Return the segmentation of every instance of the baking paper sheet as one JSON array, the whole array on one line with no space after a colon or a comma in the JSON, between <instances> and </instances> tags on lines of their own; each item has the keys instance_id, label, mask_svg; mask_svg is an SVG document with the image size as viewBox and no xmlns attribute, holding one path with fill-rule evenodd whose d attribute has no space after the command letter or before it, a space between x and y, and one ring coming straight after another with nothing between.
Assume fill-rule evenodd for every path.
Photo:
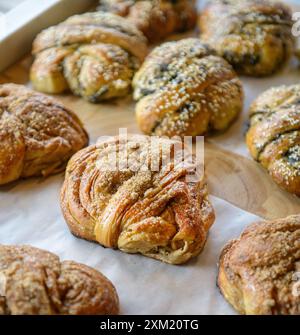
<instances>
[{"instance_id":1,"label":"baking paper sheet","mask_svg":"<svg viewBox=\"0 0 300 335\"><path fill-rule=\"evenodd\" d=\"M59 255L63 260L70 259L87 264L103 272L115 285L119 294L122 314L234 314L233 310L224 300L216 287L217 265L219 255L222 248L227 241L239 235L245 226L258 218L253 215L249 214L213 196L212 201L216 211L217 220L210 232L205 248L200 256L194 259L185 265L178 266L170 265L139 255L126 254L119 251L104 248L97 244L82 240L71 235L61 215L58 199L63 176L53 176L41 182L34 180L23 181L13 188L0 193L0 208L1 212L0 227L0 243L7 244L28 244L51 251Z\"/></svg>"},{"instance_id":2,"label":"baking paper sheet","mask_svg":"<svg viewBox=\"0 0 300 335\"><path fill-rule=\"evenodd\" d=\"M0 189L0 244L28 244L51 251L59 255L63 260L70 259L87 264L103 272L115 285L119 294L122 314L235 314L234 310L224 300L216 286L217 264L220 252L224 245L231 239L237 237L248 224L259 219L255 216L237 208L223 200L211 196L216 213L216 221L211 230L205 247L201 255L187 264L179 266L170 265L138 255L129 255L122 252L104 248L99 245L78 239L71 235L62 216L59 205L59 194L63 179L63 173L43 180L39 179L33 179L22 181ZM242 78L245 87L246 97L245 112L227 133L215 137L211 140L225 148L244 155L248 155L244 142L243 125L247 118L247 109L251 101L259 94L269 87L281 84L289 84L298 83L300 78L300 72L294 63L291 68L287 68L277 75L266 79L256 79Z\"/></svg>"}]
</instances>

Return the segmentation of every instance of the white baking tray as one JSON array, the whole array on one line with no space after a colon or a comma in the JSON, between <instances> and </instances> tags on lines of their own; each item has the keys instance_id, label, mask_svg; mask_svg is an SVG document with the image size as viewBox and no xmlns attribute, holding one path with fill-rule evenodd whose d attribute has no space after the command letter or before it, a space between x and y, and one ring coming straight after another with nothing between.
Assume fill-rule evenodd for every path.
<instances>
[{"instance_id":1,"label":"white baking tray","mask_svg":"<svg viewBox=\"0 0 300 335\"><path fill-rule=\"evenodd\" d=\"M94 0L25 0L11 10L4 14L0 13L0 71L13 64L30 51L32 42L34 38L42 29L58 23L70 16L74 14L82 12L89 9L94 4L98 2Z\"/></svg>"}]
</instances>

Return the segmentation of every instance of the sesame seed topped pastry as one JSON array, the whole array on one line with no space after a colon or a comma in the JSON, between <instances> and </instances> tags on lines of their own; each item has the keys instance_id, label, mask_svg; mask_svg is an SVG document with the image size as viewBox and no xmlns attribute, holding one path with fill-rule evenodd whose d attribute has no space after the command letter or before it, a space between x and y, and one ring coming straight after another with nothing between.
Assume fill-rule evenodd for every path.
<instances>
[{"instance_id":1,"label":"sesame seed topped pastry","mask_svg":"<svg viewBox=\"0 0 300 335\"><path fill-rule=\"evenodd\" d=\"M87 145L88 141L88 136L76 115L58 102L40 93L37 93L21 85L9 84L0 85L0 185L14 181L20 178L36 176L47 176L63 170L69 158L77 151Z\"/></svg>"},{"instance_id":2,"label":"sesame seed topped pastry","mask_svg":"<svg viewBox=\"0 0 300 335\"><path fill-rule=\"evenodd\" d=\"M219 266L218 285L222 293L228 302L241 314L258 315L300 315L300 294L299 290L300 258L300 216L291 216L286 218L277 220L260 222L251 225L243 232L239 238L228 243L221 254Z\"/></svg>"},{"instance_id":3,"label":"sesame seed topped pastry","mask_svg":"<svg viewBox=\"0 0 300 335\"><path fill-rule=\"evenodd\" d=\"M82 97L91 102L97 102L126 95L130 92L132 77L147 53L146 39L140 31L131 23L125 19L116 15L98 12L72 16L60 24L49 28L41 32L36 38L33 44L33 54L35 59L31 69L30 77L35 89L42 92L53 94L61 93L70 89L74 94Z\"/></svg>"},{"instance_id":4,"label":"sesame seed topped pastry","mask_svg":"<svg viewBox=\"0 0 300 335\"><path fill-rule=\"evenodd\" d=\"M105 11L111 12L127 18L129 20L139 29L143 32L150 42L152 42L160 40L175 32L183 32L194 28L197 20L197 10L194 0L179 0L175 1L165 0L153 0L149 1L139 0L100 0L100 4L99 9Z\"/></svg>"},{"instance_id":5,"label":"sesame seed topped pastry","mask_svg":"<svg viewBox=\"0 0 300 335\"><path fill-rule=\"evenodd\" d=\"M223 131L234 121L241 111L243 106L243 92L242 85L231 66L222 58L215 55L213 50L195 37L174 42L168 42L154 49L135 76L133 81L134 97L137 101L136 110L137 121L141 130L147 134L172 136L177 135L181 136L188 135L193 136L205 134L211 131Z\"/></svg>"},{"instance_id":6,"label":"sesame seed topped pastry","mask_svg":"<svg viewBox=\"0 0 300 335\"><path fill-rule=\"evenodd\" d=\"M276 183L286 190L300 196L300 108L299 104L300 100L300 85L293 85L289 86L282 86L270 89L265 92L256 99L250 108L250 127L246 136L246 142L252 157L266 168Z\"/></svg>"},{"instance_id":7,"label":"sesame seed topped pastry","mask_svg":"<svg viewBox=\"0 0 300 335\"><path fill-rule=\"evenodd\" d=\"M130 135L126 140L119 136L104 140L81 151L72 157L68 165L64 183L61 193L61 205L64 217L72 233L78 237L97 242L105 247L114 248L129 253L139 253L172 264L180 264L199 254L203 248L207 237L208 231L214 220L214 211L208 199L208 194L206 184L202 175L195 179L189 179L196 166L193 156L186 163L175 159L178 146L182 147L182 142L157 137L153 138L141 135ZM170 160L165 159L170 156Z\"/></svg>"},{"instance_id":8,"label":"sesame seed topped pastry","mask_svg":"<svg viewBox=\"0 0 300 335\"><path fill-rule=\"evenodd\" d=\"M291 32L293 23L292 18L291 11L287 6L280 2L271 0L216 0L210 1L200 17L199 22L201 33L201 38L215 48L220 56L222 56L230 62L239 73L252 76L263 76L272 74L280 68L289 58L293 52L295 42Z\"/></svg>"},{"instance_id":9,"label":"sesame seed topped pastry","mask_svg":"<svg viewBox=\"0 0 300 335\"><path fill-rule=\"evenodd\" d=\"M49 252L29 246L12 246L0 245L0 315L86 315L90 314L97 315L108 315L117 314L119 309L119 302L117 293L111 282L99 272L85 265L70 261L60 261L58 256Z\"/></svg>"}]
</instances>

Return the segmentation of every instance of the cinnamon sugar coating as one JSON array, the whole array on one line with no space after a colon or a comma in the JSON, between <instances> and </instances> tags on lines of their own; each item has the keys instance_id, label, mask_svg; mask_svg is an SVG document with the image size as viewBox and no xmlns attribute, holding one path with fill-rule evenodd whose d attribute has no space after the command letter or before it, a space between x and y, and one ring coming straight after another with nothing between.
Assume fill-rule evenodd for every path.
<instances>
[{"instance_id":1,"label":"cinnamon sugar coating","mask_svg":"<svg viewBox=\"0 0 300 335\"><path fill-rule=\"evenodd\" d=\"M300 216L291 216L286 218L277 220L260 222L251 225L243 232L239 238L228 243L221 254L218 281L218 284L223 295L233 306L237 311L243 314L255 314L268 315L273 314L300 315L300 294L296 287L300 272Z\"/></svg>"},{"instance_id":2,"label":"cinnamon sugar coating","mask_svg":"<svg viewBox=\"0 0 300 335\"><path fill-rule=\"evenodd\" d=\"M267 170L275 182L287 191L300 196L300 107L299 103L300 99L300 85L291 85L289 86L282 86L270 89L261 94L253 103L250 108L250 127L246 136L247 145L252 156L256 160Z\"/></svg>"},{"instance_id":3,"label":"cinnamon sugar coating","mask_svg":"<svg viewBox=\"0 0 300 335\"><path fill-rule=\"evenodd\" d=\"M91 314L104 315L118 314L119 304L117 293L111 282L99 272L85 265L70 261L65 261L61 262L57 256L49 252L29 246L10 246L0 245L0 315L85 315Z\"/></svg>"},{"instance_id":4,"label":"cinnamon sugar coating","mask_svg":"<svg viewBox=\"0 0 300 335\"><path fill-rule=\"evenodd\" d=\"M36 176L47 176L58 172L64 169L67 161L74 153L88 144L88 136L77 116L60 103L49 97L31 90L21 85L9 84L0 85L0 185L14 181L20 178Z\"/></svg>"},{"instance_id":5,"label":"cinnamon sugar coating","mask_svg":"<svg viewBox=\"0 0 300 335\"><path fill-rule=\"evenodd\" d=\"M223 131L234 121L241 111L243 106L243 89L240 81L230 65L224 59L215 55L215 51L195 37L174 42L165 43L153 50L133 79L134 97L137 102L136 109L136 117L140 128L144 133L149 134L172 136L177 135L181 136L188 135L193 136L206 134L211 131Z\"/></svg>"},{"instance_id":6,"label":"cinnamon sugar coating","mask_svg":"<svg viewBox=\"0 0 300 335\"><path fill-rule=\"evenodd\" d=\"M191 29L195 26L197 18L197 12L196 5L194 0L179 0L175 1L163 0L153 0L149 1L139 0L100 0L100 4L99 9L105 11L111 12L127 18L130 21L139 29L143 32L150 42L154 42L162 39L175 32L183 32Z\"/></svg>"},{"instance_id":7,"label":"cinnamon sugar coating","mask_svg":"<svg viewBox=\"0 0 300 335\"><path fill-rule=\"evenodd\" d=\"M118 137L91 146L79 152L73 156L68 165L64 183L61 193L61 205L64 216L72 233L78 237L97 242L105 247L116 248L129 253L138 253L173 264L180 264L199 254L204 246L209 228L214 223L214 211L208 199L207 187L203 177L196 181L188 181L186 178L190 170L184 165L179 165L172 160L168 163L164 160L170 152L173 153L178 142L158 137L151 145L150 137L139 135L131 135L125 143L127 148L125 151L123 140ZM117 166L113 171L108 164L112 163L112 157L116 157ZM129 161L134 165L126 167L122 163ZM191 167L196 167L195 163L191 162ZM153 163L156 169L150 169Z\"/></svg>"}]
</instances>

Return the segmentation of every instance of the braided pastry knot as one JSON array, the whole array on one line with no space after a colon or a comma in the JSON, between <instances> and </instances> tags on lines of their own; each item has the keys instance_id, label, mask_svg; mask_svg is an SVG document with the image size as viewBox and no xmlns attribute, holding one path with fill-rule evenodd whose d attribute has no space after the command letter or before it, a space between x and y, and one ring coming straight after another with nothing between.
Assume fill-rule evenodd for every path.
<instances>
[{"instance_id":1,"label":"braided pastry knot","mask_svg":"<svg viewBox=\"0 0 300 335\"><path fill-rule=\"evenodd\" d=\"M149 41L154 42L164 38L173 33L186 31L191 29L195 26L197 19L197 10L194 0L179 0L175 1L165 0L153 0L149 1L139 0L100 0L100 4L99 9L105 11L111 12L121 16L125 17L135 25L140 30L145 34Z\"/></svg>"},{"instance_id":2,"label":"braided pastry knot","mask_svg":"<svg viewBox=\"0 0 300 335\"><path fill-rule=\"evenodd\" d=\"M292 28L293 22L290 8L279 1L267 0L215 0L210 1L200 16L199 23L201 34L201 39L216 49L219 55L224 57L241 74L256 76L264 76L272 74L276 71L289 59L293 52L295 40L292 34Z\"/></svg>"},{"instance_id":3,"label":"braided pastry knot","mask_svg":"<svg viewBox=\"0 0 300 335\"><path fill-rule=\"evenodd\" d=\"M202 175L199 180L188 181L187 177L196 166L192 156L189 164L175 163L174 156L175 149L179 142L162 138L158 138L153 142L150 137L131 135L126 142L120 137L116 137L89 147L73 156L68 165L65 180L61 194L61 204L63 213L72 233L79 237L97 242L106 247L116 248L129 253L138 253L173 264L180 264L199 254L205 243L208 231L214 220L214 211L208 199L207 188ZM172 159L164 161L168 154ZM117 165L109 165L114 161Z\"/></svg>"},{"instance_id":4,"label":"braided pastry knot","mask_svg":"<svg viewBox=\"0 0 300 335\"><path fill-rule=\"evenodd\" d=\"M88 144L88 136L77 116L67 109L61 104L42 94L33 91L23 86L12 84L0 85L0 185L14 181L22 177L41 176L46 176L64 170L67 160L76 152Z\"/></svg>"},{"instance_id":5,"label":"braided pastry knot","mask_svg":"<svg viewBox=\"0 0 300 335\"><path fill-rule=\"evenodd\" d=\"M43 250L28 246L8 246L0 245L0 315L58 315L62 314L79 315L95 314L100 315L104 315L117 314L119 309L119 302L117 293L111 282L99 272L85 265L70 261L66 261L60 262L58 256Z\"/></svg>"},{"instance_id":6,"label":"braided pastry knot","mask_svg":"<svg viewBox=\"0 0 300 335\"><path fill-rule=\"evenodd\" d=\"M288 191L300 196L300 111L299 107L300 99L300 85L293 85L269 89L260 96L257 99L252 105L250 109L250 127L247 133L246 139L248 147L253 158L262 164L268 171L276 183Z\"/></svg>"},{"instance_id":7,"label":"braided pastry knot","mask_svg":"<svg viewBox=\"0 0 300 335\"><path fill-rule=\"evenodd\" d=\"M97 102L103 100L126 95L131 89L131 81L134 74L147 53L146 38L132 24L122 17L108 13L88 13L71 17L59 25L51 27L43 31L38 35L33 44L33 54L35 58L30 75L34 88L45 93L56 94L69 89L75 94L83 97L92 102Z\"/></svg>"},{"instance_id":8,"label":"braided pastry knot","mask_svg":"<svg viewBox=\"0 0 300 335\"><path fill-rule=\"evenodd\" d=\"M215 130L223 130L228 127L242 110L243 102L243 92L242 85L232 68L226 61L219 57L214 55L214 51L197 39L192 38L174 42L165 43L157 48L151 53L133 79L134 97L138 102L136 108L137 121L141 130L147 134L166 135L171 137L175 135L187 135L196 136Z\"/></svg>"}]
</instances>

